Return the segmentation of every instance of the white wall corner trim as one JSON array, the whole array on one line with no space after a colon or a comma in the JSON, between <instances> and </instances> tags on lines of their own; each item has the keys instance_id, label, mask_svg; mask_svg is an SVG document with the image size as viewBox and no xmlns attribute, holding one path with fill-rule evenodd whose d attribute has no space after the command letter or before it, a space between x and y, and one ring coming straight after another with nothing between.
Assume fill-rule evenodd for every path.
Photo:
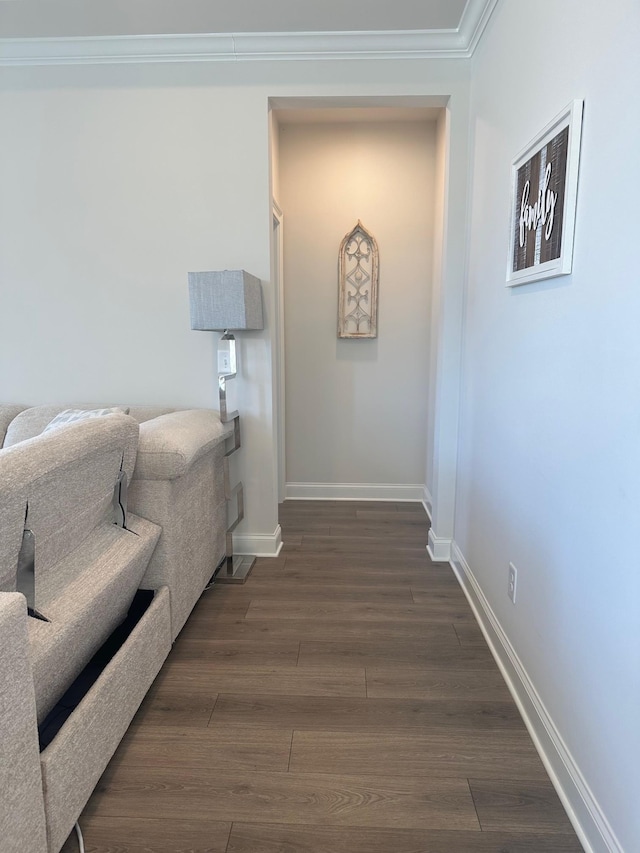
<instances>
[{"instance_id":1,"label":"white wall corner trim","mask_svg":"<svg viewBox=\"0 0 640 853\"><path fill-rule=\"evenodd\" d=\"M423 502L425 486L415 484L383 484L287 483L285 491L286 500L355 500L370 501Z\"/></svg>"},{"instance_id":2,"label":"white wall corner trim","mask_svg":"<svg viewBox=\"0 0 640 853\"><path fill-rule=\"evenodd\" d=\"M450 562L511 693L517 705L538 752L584 848L587 853L624 853L619 841L569 751L509 639L505 633L460 549L453 541Z\"/></svg>"},{"instance_id":3,"label":"white wall corner trim","mask_svg":"<svg viewBox=\"0 0 640 853\"><path fill-rule=\"evenodd\" d=\"M283 547L281 526L278 524L273 534L233 534L234 553L242 555L254 555L258 557L277 557Z\"/></svg>"},{"instance_id":4,"label":"white wall corner trim","mask_svg":"<svg viewBox=\"0 0 640 853\"><path fill-rule=\"evenodd\" d=\"M430 523L432 521L432 517L433 503L432 497L426 485L423 488L422 503L425 510L429 518Z\"/></svg>"},{"instance_id":5,"label":"white wall corner trim","mask_svg":"<svg viewBox=\"0 0 640 853\"><path fill-rule=\"evenodd\" d=\"M450 538L438 537L431 528L428 534L428 540L427 551L430 558L436 562L449 562L451 558L451 549L452 541Z\"/></svg>"},{"instance_id":6,"label":"white wall corner trim","mask_svg":"<svg viewBox=\"0 0 640 853\"><path fill-rule=\"evenodd\" d=\"M448 30L420 30L402 31L230 33L211 34L92 36L80 37L0 39L0 66L23 65L90 64L219 61L350 59L396 59L469 58L473 52L497 0L469 0L460 28Z\"/></svg>"}]
</instances>

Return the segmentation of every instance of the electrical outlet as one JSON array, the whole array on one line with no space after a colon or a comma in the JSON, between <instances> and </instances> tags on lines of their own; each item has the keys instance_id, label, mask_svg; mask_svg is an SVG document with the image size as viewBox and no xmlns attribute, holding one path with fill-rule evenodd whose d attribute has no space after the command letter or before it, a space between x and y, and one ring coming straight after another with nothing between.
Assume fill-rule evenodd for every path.
<instances>
[{"instance_id":1,"label":"electrical outlet","mask_svg":"<svg viewBox=\"0 0 640 853\"><path fill-rule=\"evenodd\" d=\"M508 584L508 595L514 605L516 601L517 577L517 570L513 563L509 563Z\"/></svg>"}]
</instances>

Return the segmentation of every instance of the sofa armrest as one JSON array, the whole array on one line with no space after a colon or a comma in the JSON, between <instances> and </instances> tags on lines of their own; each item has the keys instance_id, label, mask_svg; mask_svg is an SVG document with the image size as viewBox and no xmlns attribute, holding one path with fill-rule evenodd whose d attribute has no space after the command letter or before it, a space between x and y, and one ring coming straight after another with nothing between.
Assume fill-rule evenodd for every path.
<instances>
[{"instance_id":1,"label":"sofa armrest","mask_svg":"<svg viewBox=\"0 0 640 853\"><path fill-rule=\"evenodd\" d=\"M224 442L233 433L233 425L221 423L217 412L210 410L184 410L162 415L140 424L138 451L133 480L171 480L179 478L199 459Z\"/></svg>"},{"instance_id":2,"label":"sofa armrest","mask_svg":"<svg viewBox=\"0 0 640 853\"><path fill-rule=\"evenodd\" d=\"M172 640L176 637L225 553L227 520L224 481L225 439L233 434L233 423L222 424L216 411L209 410L186 410L163 415L140 424L140 436L136 465L128 494L128 509L162 527L162 533L142 583L143 588L155 589L165 585L170 588L171 606Z\"/></svg>"},{"instance_id":3,"label":"sofa armrest","mask_svg":"<svg viewBox=\"0 0 640 853\"><path fill-rule=\"evenodd\" d=\"M47 847L43 793L36 716L35 694L29 656L26 601L20 593L0 593L0 683L2 687L0 702L0 823L2 853L22 853L27 850L37 853L46 853Z\"/></svg>"}]
</instances>

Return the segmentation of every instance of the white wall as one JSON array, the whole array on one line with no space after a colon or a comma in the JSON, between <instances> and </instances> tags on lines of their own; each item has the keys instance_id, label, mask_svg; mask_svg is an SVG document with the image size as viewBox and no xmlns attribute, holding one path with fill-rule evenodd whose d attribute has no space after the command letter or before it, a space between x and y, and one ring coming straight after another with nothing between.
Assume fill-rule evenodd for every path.
<instances>
[{"instance_id":1,"label":"white wall","mask_svg":"<svg viewBox=\"0 0 640 853\"><path fill-rule=\"evenodd\" d=\"M431 321L427 421L427 435L425 481L427 508L433 515L433 496L435 492L436 461L435 457L436 399L438 352L438 345L440 341L440 317L444 246L444 235L447 186L447 170L448 154L447 150L448 122L447 111L442 110L436 122L433 213L432 276L433 287L431 307Z\"/></svg>"},{"instance_id":2,"label":"white wall","mask_svg":"<svg viewBox=\"0 0 640 853\"><path fill-rule=\"evenodd\" d=\"M8 401L87 400L113 399L184 406L216 406L213 359L217 335L189 330L187 271L243 267L263 280L267 328L241 337L242 372L238 401L243 417L243 447L237 473L245 482L246 519L238 530L243 542L274 544L277 537L277 504L272 375L274 297L270 281L269 97L449 96L463 139L466 135L468 63L384 60L355 62L175 63L153 65L25 67L1 70L0 96L0 398Z\"/></svg>"},{"instance_id":3,"label":"white wall","mask_svg":"<svg viewBox=\"0 0 640 853\"><path fill-rule=\"evenodd\" d=\"M435 122L398 122L376 123L358 121L329 124L284 124L280 130L280 197L285 219L285 274L287 483L300 484L420 484L416 498L422 496L426 449L427 388L429 377L430 317L432 278L435 136ZM378 242L380 261L377 338L366 340L337 339L338 249L343 238L360 220Z\"/></svg>"},{"instance_id":4,"label":"white wall","mask_svg":"<svg viewBox=\"0 0 640 853\"><path fill-rule=\"evenodd\" d=\"M474 58L472 68L473 195L459 477L455 540L547 712L596 822L584 817L594 850L640 851L640 813L638 806L640 743L640 576L638 569L638 535L640 512L640 406L638 368L640 363L637 188L640 184L638 85L640 78L640 6L630 0L586 4L580 0L540 0L533 9L525 0L500 2ZM573 275L507 290L505 276L508 245L511 160L567 103L584 96L585 105ZM507 566L511 560L519 569L517 605L507 598ZM575 811L587 814L576 798Z\"/></svg>"}]
</instances>

